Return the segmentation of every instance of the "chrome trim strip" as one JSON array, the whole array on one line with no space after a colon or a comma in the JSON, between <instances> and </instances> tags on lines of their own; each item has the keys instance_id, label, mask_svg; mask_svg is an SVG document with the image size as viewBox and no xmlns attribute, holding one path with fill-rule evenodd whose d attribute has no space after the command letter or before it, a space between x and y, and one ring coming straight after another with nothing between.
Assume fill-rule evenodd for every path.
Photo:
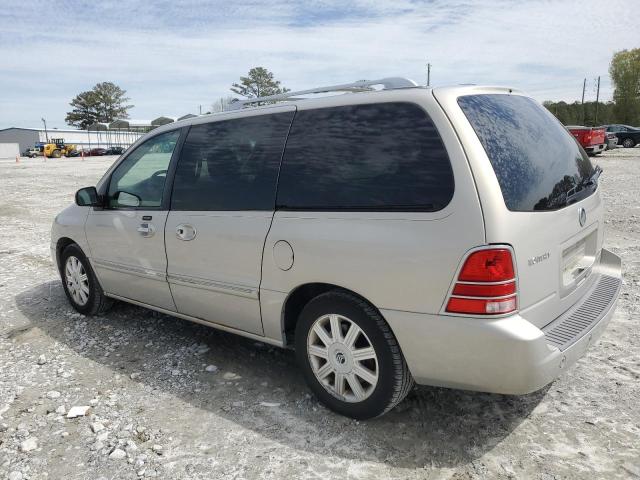
<instances>
[{"instance_id":1,"label":"chrome trim strip","mask_svg":"<svg viewBox=\"0 0 640 480\"><path fill-rule=\"evenodd\" d=\"M473 296L467 296L455 294L451 295L451 298L471 299L484 300L495 300L506 299L517 296L517 293L513 293L511 294L500 296L483 297Z\"/></svg>"},{"instance_id":2,"label":"chrome trim strip","mask_svg":"<svg viewBox=\"0 0 640 480\"><path fill-rule=\"evenodd\" d=\"M258 289L243 285L231 284L214 280L175 274L168 274L167 279L170 285L171 284L186 286L219 292L229 294L257 299L258 297Z\"/></svg>"},{"instance_id":3,"label":"chrome trim strip","mask_svg":"<svg viewBox=\"0 0 640 480\"><path fill-rule=\"evenodd\" d=\"M98 267L122 273L130 274L152 279L166 281L166 272L157 271L152 269L147 269L140 267L136 267L93 258L91 260L94 265Z\"/></svg>"},{"instance_id":4,"label":"chrome trim strip","mask_svg":"<svg viewBox=\"0 0 640 480\"><path fill-rule=\"evenodd\" d=\"M459 284L472 285L485 285L489 286L494 285L501 285L511 283L515 283L516 279L515 276L514 278L508 280L495 282L485 282L463 281L459 280L455 282Z\"/></svg>"}]
</instances>

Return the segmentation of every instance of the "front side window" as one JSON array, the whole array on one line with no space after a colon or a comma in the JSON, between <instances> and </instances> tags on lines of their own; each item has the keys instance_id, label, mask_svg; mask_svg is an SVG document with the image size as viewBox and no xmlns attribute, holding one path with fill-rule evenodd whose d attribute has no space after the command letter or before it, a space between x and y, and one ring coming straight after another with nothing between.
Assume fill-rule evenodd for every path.
<instances>
[{"instance_id":1,"label":"front side window","mask_svg":"<svg viewBox=\"0 0 640 480\"><path fill-rule=\"evenodd\" d=\"M156 208L161 206L169 164L180 134L179 130L175 130L158 135L146 141L136 148L114 171L111 178L108 193L108 204L110 208L137 207L147 207Z\"/></svg>"},{"instance_id":2,"label":"front side window","mask_svg":"<svg viewBox=\"0 0 640 480\"><path fill-rule=\"evenodd\" d=\"M176 172L171 203L171 210L192 211L274 210L275 195L278 170L288 130L293 116L293 111L214 122L192 126L183 146Z\"/></svg>"},{"instance_id":3,"label":"front side window","mask_svg":"<svg viewBox=\"0 0 640 480\"><path fill-rule=\"evenodd\" d=\"M454 181L449 158L436 127L423 109L412 103L381 103L327 108L297 112L288 140L280 175L277 204L280 208L325 211L351 210L388 211L436 211L445 207L453 197Z\"/></svg>"}]
</instances>

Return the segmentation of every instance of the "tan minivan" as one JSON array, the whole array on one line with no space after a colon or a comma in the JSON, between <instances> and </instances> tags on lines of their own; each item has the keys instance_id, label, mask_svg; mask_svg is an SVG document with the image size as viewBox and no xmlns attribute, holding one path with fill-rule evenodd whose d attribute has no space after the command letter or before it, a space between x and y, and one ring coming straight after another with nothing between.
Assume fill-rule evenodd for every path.
<instances>
[{"instance_id":1,"label":"tan minivan","mask_svg":"<svg viewBox=\"0 0 640 480\"><path fill-rule=\"evenodd\" d=\"M78 190L75 203L55 217L51 249L71 305L82 314L102 314L114 298L283 347L293 347L310 388L332 410L359 419L376 417L396 406L416 383L509 394L522 394L540 389L566 370L599 337L613 314L621 283L621 259L603 248L603 207L598 184L599 171L568 132L545 108L520 92L505 88L466 86L430 89L399 77L303 91L238 102L234 111L197 117L159 127L137 141L107 172L96 186Z\"/></svg>"}]
</instances>

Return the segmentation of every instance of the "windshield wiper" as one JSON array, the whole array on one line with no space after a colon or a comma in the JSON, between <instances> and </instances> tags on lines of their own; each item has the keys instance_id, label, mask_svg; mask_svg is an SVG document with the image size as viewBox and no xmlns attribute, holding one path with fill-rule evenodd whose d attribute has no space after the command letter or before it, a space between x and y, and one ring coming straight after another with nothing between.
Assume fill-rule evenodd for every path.
<instances>
[{"instance_id":1,"label":"windshield wiper","mask_svg":"<svg viewBox=\"0 0 640 480\"><path fill-rule=\"evenodd\" d=\"M603 170L598 164L589 176L584 178L572 189L567 193L566 200L567 205L574 202L570 201L574 199L579 195L583 193L586 187L593 185L597 185L597 181Z\"/></svg>"},{"instance_id":2,"label":"windshield wiper","mask_svg":"<svg viewBox=\"0 0 640 480\"><path fill-rule=\"evenodd\" d=\"M590 176L583 179L580 183L581 186L585 187L594 184L596 184L599 177L602 173L603 169L598 165L594 168L594 170Z\"/></svg>"}]
</instances>

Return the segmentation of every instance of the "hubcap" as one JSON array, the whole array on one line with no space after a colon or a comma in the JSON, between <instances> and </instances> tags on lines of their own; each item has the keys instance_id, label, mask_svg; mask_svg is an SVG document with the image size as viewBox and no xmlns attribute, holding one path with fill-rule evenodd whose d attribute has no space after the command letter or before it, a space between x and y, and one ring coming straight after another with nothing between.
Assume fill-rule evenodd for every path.
<instances>
[{"instance_id":1,"label":"hubcap","mask_svg":"<svg viewBox=\"0 0 640 480\"><path fill-rule=\"evenodd\" d=\"M329 393L346 402L361 402L372 394L377 384L379 371L376 353L370 341L361 328L347 317L336 314L328 314L317 319L313 324L309 332L307 340L307 351L312 370L317 379Z\"/></svg>"},{"instance_id":2,"label":"hubcap","mask_svg":"<svg viewBox=\"0 0 640 480\"><path fill-rule=\"evenodd\" d=\"M65 279L68 290L73 299L78 305L83 306L87 303L89 296L90 289L87 274L82 264L78 258L74 256L68 256L65 266Z\"/></svg>"}]
</instances>

